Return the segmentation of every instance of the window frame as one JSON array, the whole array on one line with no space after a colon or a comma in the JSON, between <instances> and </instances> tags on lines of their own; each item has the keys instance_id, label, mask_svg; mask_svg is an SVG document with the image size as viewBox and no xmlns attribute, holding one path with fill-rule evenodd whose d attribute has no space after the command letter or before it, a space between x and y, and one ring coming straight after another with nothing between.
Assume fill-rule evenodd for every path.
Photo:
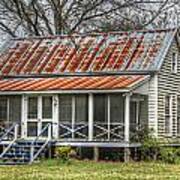
<instances>
[{"instance_id":1,"label":"window frame","mask_svg":"<svg viewBox=\"0 0 180 180\"><path fill-rule=\"evenodd\" d=\"M180 136L180 96L175 97L177 98L177 109L176 107L177 111L177 135Z\"/></svg>"},{"instance_id":2,"label":"window frame","mask_svg":"<svg viewBox=\"0 0 180 180\"><path fill-rule=\"evenodd\" d=\"M172 110L173 106L173 96L171 94L167 94L166 96L165 94L164 101L165 114L164 112L165 118L165 123L164 121L165 127L165 135L168 136L172 136L173 119L173 112L172 114L173 108ZM166 114L166 103L167 101L166 102L167 99L165 98L168 98L168 114ZM166 124L168 124L168 130L166 125Z\"/></svg>"},{"instance_id":3,"label":"window frame","mask_svg":"<svg viewBox=\"0 0 180 180\"><path fill-rule=\"evenodd\" d=\"M176 74L178 70L178 53L177 52L173 52L172 55L171 68L171 72Z\"/></svg>"}]
</instances>

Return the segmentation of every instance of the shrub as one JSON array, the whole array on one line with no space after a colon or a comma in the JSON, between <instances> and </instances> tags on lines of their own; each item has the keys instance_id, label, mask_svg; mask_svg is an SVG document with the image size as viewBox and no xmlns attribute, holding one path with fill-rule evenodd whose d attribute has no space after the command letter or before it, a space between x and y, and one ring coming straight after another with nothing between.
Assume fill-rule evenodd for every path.
<instances>
[{"instance_id":1,"label":"shrub","mask_svg":"<svg viewBox=\"0 0 180 180\"><path fill-rule=\"evenodd\" d=\"M60 159L62 162L66 162L70 160L69 159L72 153L74 153L74 151L71 147L67 146L68 147L57 147L55 150L55 154L56 158Z\"/></svg>"},{"instance_id":2,"label":"shrub","mask_svg":"<svg viewBox=\"0 0 180 180\"><path fill-rule=\"evenodd\" d=\"M174 163L172 164L178 163L180 159L179 160L180 154L180 150L178 148L170 147L162 147L160 153L160 158L163 162L168 163Z\"/></svg>"},{"instance_id":3,"label":"shrub","mask_svg":"<svg viewBox=\"0 0 180 180\"><path fill-rule=\"evenodd\" d=\"M157 160L161 149L160 142L158 141L159 140L151 136L148 137L146 137L142 143L141 149L142 159L147 160Z\"/></svg>"},{"instance_id":4,"label":"shrub","mask_svg":"<svg viewBox=\"0 0 180 180\"><path fill-rule=\"evenodd\" d=\"M146 138L142 141L141 152L141 158L144 160L160 160L166 163L176 163L180 162L180 150L179 148L171 147L166 147L162 145L168 143L167 144L167 145L169 144L167 140L167 142L163 142L163 144L158 139L154 137L149 135L150 136L146 136Z\"/></svg>"}]
</instances>

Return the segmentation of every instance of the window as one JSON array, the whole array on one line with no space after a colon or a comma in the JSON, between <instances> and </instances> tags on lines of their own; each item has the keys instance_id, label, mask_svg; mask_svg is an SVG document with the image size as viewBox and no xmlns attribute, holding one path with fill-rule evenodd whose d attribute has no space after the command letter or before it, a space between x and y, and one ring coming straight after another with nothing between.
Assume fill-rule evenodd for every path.
<instances>
[{"instance_id":1,"label":"window","mask_svg":"<svg viewBox=\"0 0 180 180\"><path fill-rule=\"evenodd\" d=\"M88 107L87 109L88 105L88 102L87 95L76 95L75 98L75 118L76 122L87 122L88 120Z\"/></svg>"},{"instance_id":2,"label":"window","mask_svg":"<svg viewBox=\"0 0 180 180\"><path fill-rule=\"evenodd\" d=\"M42 98L42 115L43 119L51 119L52 117L52 97L47 97L49 96L45 97L47 96L43 97Z\"/></svg>"},{"instance_id":3,"label":"window","mask_svg":"<svg viewBox=\"0 0 180 180\"><path fill-rule=\"evenodd\" d=\"M123 122L124 120L124 100L122 96L123 95L110 95L110 116L111 122Z\"/></svg>"},{"instance_id":4,"label":"window","mask_svg":"<svg viewBox=\"0 0 180 180\"><path fill-rule=\"evenodd\" d=\"M94 95L94 121L97 122L107 122L107 96L105 95Z\"/></svg>"},{"instance_id":5,"label":"window","mask_svg":"<svg viewBox=\"0 0 180 180\"><path fill-rule=\"evenodd\" d=\"M5 97L1 97L0 100L0 121L6 121L7 119L7 98Z\"/></svg>"},{"instance_id":6,"label":"window","mask_svg":"<svg viewBox=\"0 0 180 180\"><path fill-rule=\"evenodd\" d=\"M70 95L61 95L59 98L59 121L64 122L71 122L72 120L72 96Z\"/></svg>"},{"instance_id":7,"label":"window","mask_svg":"<svg viewBox=\"0 0 180 180\"><path fill-rule=\"evenodd\" d=\"M37 97L29 97L28 100L28 119L37 119L38 105L37 103L38 101Z\"/></svg>"},{"instance_id":8,"label":"window","mask_svg":"<svg viewBox=\"0 0 180 180\"><path fill-rule=\"evenodd\" d=\"M172 96L166 96L165 99L165 133L169 135L171 134L171 129L172 131L171 127L172 129Z\"/></svg>"},{"instance_id":9,"label":"window","mask_svg":"<svg viewBox=\"0 0 180 180\"><path fill-rule=\"evenodd\" d=\"M178 57L178 54L173 52L172 55L172 71L173 73L177 73Z\"/></svg>"},{"instance_id":10,"label":"window","mask_svg":"<svg viewBox=\"0 0 180 180\"><path fill-rule=\"evenodd\" d=\"M180 135L180 97L178 97L177 100L177 134Z\"/></svg>"}]
</instances>

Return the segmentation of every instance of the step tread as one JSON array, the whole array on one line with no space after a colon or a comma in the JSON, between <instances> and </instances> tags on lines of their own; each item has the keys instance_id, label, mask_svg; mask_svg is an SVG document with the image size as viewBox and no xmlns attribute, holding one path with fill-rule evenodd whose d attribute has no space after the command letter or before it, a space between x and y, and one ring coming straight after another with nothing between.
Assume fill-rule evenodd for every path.
<instances>
[{"instance_id":1,"label":"step tread","mask_svg":"<svg viewBox=\"0 0 180 180\"><path fill-rule=\"evenodd\" d=\"M1 159L3 161L1 162L0 160L0 165L21 165L28 164L30 162L30 158L31 150L32 140L17 140L11 147L4 155ZM37 153L45 142L44 140L40 140L34 144L34 153ZM43 149L38 158L38 159L44 157L46 153L47 149L47 147L44 149ZM52 144L50 141L49 143L52 145ZM9 144L5 145L7 147L8 145Z\"/></svg>"}]
</instances>

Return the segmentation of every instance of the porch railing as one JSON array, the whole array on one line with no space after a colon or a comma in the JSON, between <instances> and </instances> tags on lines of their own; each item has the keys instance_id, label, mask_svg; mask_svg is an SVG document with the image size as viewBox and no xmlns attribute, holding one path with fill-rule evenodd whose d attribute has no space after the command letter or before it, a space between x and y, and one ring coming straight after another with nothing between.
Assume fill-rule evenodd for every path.
<instances>
[{"instance_id":1,"label":"porch railing","mask_svg":"<svg viewBox=\"0 0 180 180\"><path fill-rule=\"evenodd\" d=\"M76 139L80 139L85 140L83 139L87 140L88 138L88 123L86 122L72 124L68 123L63 122L65 123L60 123L59 126L59 138L62 139L62 138L65 139L72 139L70 140Z\"/></svg>"},{"instance_id":2,"label":"porch railing","mask_svg":"<svg viewBox=\"0 0 180 180\"><path fill-rule=\"evenodd\" d=\"M3 151L0 155L0 158L2 158L15 142L17 140L18 136L18 131L19 125L20 124L16 123L12 125L0 139L0 142L4 140L5 139L6 141L6 135L7 137L9 133L12 134L13 134L13 139L12 140L8 145Z\"/></svg>"},{"instance_id":3,"label":"porch railing","mask_svg":"<svg viewBox=\"0 0 180 180\"><path fill-rule=\"evenodd\" d=\"M124 124L122 123L109 123L111 124L96 122L93 125L93 140L96 141L108 141L112 140L117 141L122 141L124 138ZM89 132L88 133L89 128L88 126L88 122L84 122L80 123L76 123L73 125L70 123L60 123L59 126L59 139L73 140L80 140L85 141L83 140L88 140L88 136Z\"/></svg>"},{"instance_id":4,"label":"porch railing","mask_svg":"<svg viewBox=\"0 0 180 180\"><path fill-rule=\"evenodd\" d=\"M17 123L13 123L9 124L11 123L7 124L7 123L5 124L0 124L0 142L3 141L10 141L14 139L15 137L17 140L19 129L19 124Z\"/></svg>"},{"instance_id":5,"label":"porch railing","mask_svg":"<svg viewBox=\"0 0 180 180\"><path fill-rule=\"evenodd\" d=\"M92 130L93 135L91 140L94 141L115 141L120 142L124 141L124 130L125 128L124 123L113 122L111 123L94 122L93 125L93 132ZM88 122L76 123L73 125L70 123L65 122L59 124L59 139L63 141L88 141L89 139L89 133L92 133L87 131L89 131L89 129ZM140 142L138 141L142 138L146 125L144 124L130 123L130 132L129 130L130 136L130 142Z\"/></svg>"},{"instance_id":6,"label":"porch railing","mask_svg":"<svg viewBox=\"0 0 180 180\"><path fill-rule=\"evenodd\" d=\"M52 124L50 123L48 123L41 131L37 137L32 141L30 149L30 164L38 157L43 150L47 147L51 140L52 136ZM38 150L38 151L35 152L35 148L38 144L42 137L44 137L44 133L45 135L47 132L47 136L46 138L41 145Z\"/></svg>"},{"instance_id":7,"label":"porch railing","mask_svg":"<svg viewBox=\"0 0 180 180\"><path fill-rule=\"evenodd\" d=\"M112 123L101 123L95 122L94 125L94 135L93 133L94 137L94 141L95 140L111 141L109 140L117 141L123 141L124 139L124 123L116 123L118 122Z\"/></svg>"}]
</instances>

